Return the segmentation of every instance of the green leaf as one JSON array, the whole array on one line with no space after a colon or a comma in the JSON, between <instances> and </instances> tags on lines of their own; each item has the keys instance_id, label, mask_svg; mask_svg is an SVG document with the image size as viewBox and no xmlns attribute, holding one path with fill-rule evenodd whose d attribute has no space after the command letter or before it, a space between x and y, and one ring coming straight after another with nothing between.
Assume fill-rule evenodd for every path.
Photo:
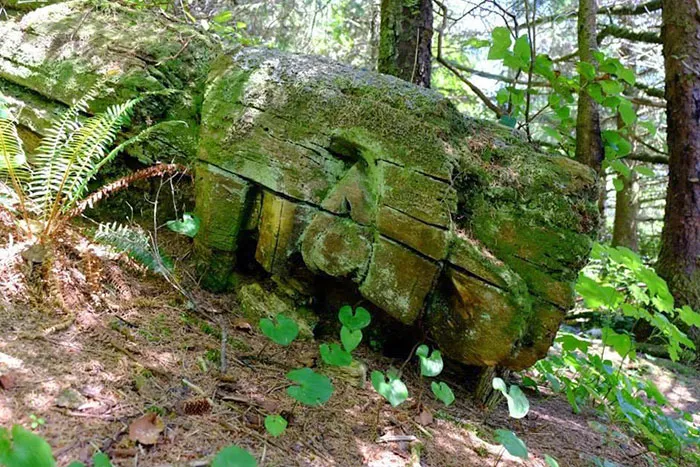
<instances>
[{"instance_id":1,"label":"green leaf","mask_svg":"<svg viewBox=\"0 0 700 467\"><path fill-rule=\"evenodd\" d=\"M416 350L416 354L420 359L421 376L434 377L440 374L443 369L444 364L439 350L434 349L431 355L427 345L420 345Z\"/></svg>"},{"instance_id":2,"label":"green leaf","mask_svg":"<svg viewBox=\"0 0 700 467\"><path fill-rule=\"evenodd\" d=\"M591 81L595 80L596 72L595 67L590 63L583 61L579 61L576 66L577 70L586 80Z\"/></svg>"},{"instance_id":3,"label":"green leaf","mask_svg":"<svg viewBox=\"0 0 700 467\"><path fill-rule=\"evenodd\" d=\"M299 332L298 326L296 322L280 313L276 317L276 323L267 318L261 319L259 325L264 335L266 336L276 343L283 346L287 346L295 340Z\"/></svg>"},{"instance_id":4,"label":"green leaf","mask_svg":"<svg viewBox=\"0 0 700 467\"><path fill-rule=\"evenodd\" d=\"M617 81L613 80L600 80L599 83L604 93L609 96L613 95L616 96L620 94L624 89L623 85Z\"/></svg>"},{"instance_id":5,"label":"green leaf","mask_svg":"<svg viewBox=\"0 0 700 467\"><path fill-rule=\"evenodd\" d=\"M636 172L643 176L649 177L653 177L656 175L654 171L654 170L649 167L643 166L639 166L634 169Z\"/></svg>"},{"instance_id":6,"label":"green leaf","mask_svg":"<svg viewBox=\"0 0 700 467\"><path fill-rule=\"evenodd\" d=\"M341 327L340 335L341 341L344 347L347 352L351 352L356 349L362 340L363 334L361 330L356 330L354 331L345 326Z\"/></svg>"},{"instance_id":7,"label":"green leaf","mask_svg":"<svg viewBox=\"0 0 700 467\"><path fill-rule=\"evenodd\" d=\"M325 363L334 366L349 366L352 362L352 358L351 354L340 347L336 342L329 345L327 344L320 344L320 355Z\"/></svg>"},{"instance_id":8,"label":"green leaf","mask_svg":"<svg viewBox=\"0 0 700 467\"><path fill-rule=\"evenodd\" d=\"M624 163L620 160L614 160L610 162L610 168L625 178L629 178L631 174L631 169Z\"/></svg>"},{"instance_id":9,"label":"green leaf","mask_svg":"<svg viewBox=\"0 0 700 467\"><path fill-rule=\"evenodd\" d=\"M233 18L233 13L230 11L222 11L213 17L212 20L213 21L220 24L228 22Z\"/></svg>"},{"instance_id":10,"label":"green leaf","mask_svg":"<svg viewBox=\"0 0 700 467\"><path fill-rule=\"evenodd\" d=\"M545 461L545 463L547 467L559 467L559 465L556 459L547 454L544 455Z\"/></svg>"},{"instance_id":11,"label":"green leaf","mask_svg":"<svg viewBox=\"0 0 700 467\"><path fill-rule=\"evenodd\" d=\"M492 44L487 57L490 60L498 60L503 59L508 55L511 42L511 35L509 30L504 27L495 27L492 32Z\"/></svg>"},{"instance_id":12,"label":"green leaf","mask_svg":"<svg viewBox=\"0 0 700 467\"><path fill-rule=\"evenodd\" d=\"M586 307L593 309L597 309L602 307L615 308L622 299L622 297L614 287L603 285L599 283L582 273L581 273L575 287L577 292L583 297Z\"/></svg>"},{"instance_id":13,"label":"green leaf","mask_svg":"<svg viewBox=\"0 0 700 467\"><path fill-rule=\"evenodd\" d=\"M562 350L569 352L578 349L585 353L588 351L588 344L586 341L579 339L575 336L571 334L561 334L556 340L562 344Z\"/></svg>"},{"instance_id":14,"label":"green leaf","mask_svg":"<svg viewBox=\"0 0 700 467\"><path fill-rule=\"evenodd\" d=\"M636 111L633 105L629 100L625 99L621 99L620 106L619 104L618 110L623 121L627 126L631 125L635 122L637 118Z\"/></svg>"},{"instance_id":15,"label":"green leaf","mask_svg":"<svg viewBox=\"0 0 700 467\"><path fill-rule=\"evenodd\" d=\"M492 382L492 387L496 390L500 391L505 397L507 400L510 418L520 419L526 416L529 411L529 402L527 398L520 388L516 385L511 385L508 390L506 383L501 378L495 377Z\"/></svg>"},{"instance_id":16,"label":"green leaf","mask_svg":"<svg viewBox=\"0 0 700 467\"><path fill-rule=\"evenodd\" d=\"M499 123L505 126L510 128L514 128L516 126L517 120L516 118L510 115L504 115L499 118Z\"/></svg>"},{"instance_id":17,"label":"green leaf","mask_svg":"<svg viewBox=\"0 0 700 467\"><path fill-rule=\"evenodd\" d=\"M363 329L369 325L371 321L371 315L364 307L356 307L354 314L351 307L346 305L339 310L339 321L350 330L354 331Z\"/></svg>"},{"instance_id":18,"label":"green leaf","mask_svg":"<svg viewBox=\"0 0 700 467\"><path fill-rule=\"evenodd\" d=\"M636 83L636 77L634 71L630 69L623 66L619 66L615 73L618 77L632 86Z\"/></svg>"},{"instance_id":19,"label":"green leaf","mask_svg":"<svg viewBox=\"0 0 700 467\"><path fill-rule=\"evenodd\" d=\"M374 370L371 374L372 387L394 407L398 406L408 398L408 390L404 383L394 374L388 373L388 380L382 372Z\"/></svg>"},{"instance_id":20,"label":"green leaf","mask_svg":"<svg viewBox=\"0 0 700 467\"><path fill-rule=\"evenodd\" d=\"M0 430L0 465L5 465L9 467L51 467L55 466L55 461L50 446L44 439L19 425L13 425L10 438L8 431L4 429Z\"/></svg>"},{"instance_id":21,"label":"green leaf","mask_svg":"<svg viewBox=\"0 0 700 467\"><path fill-rule=\"evenodd\" d=\"M309 368L303 368L290 371L285 377L298 384L298 386L292 386L286 389L289 396L305 405L312 406L319 406L328 401L333 393L333 387L330 380L327 376L318 374Z\"/></svg>"},{"instance_id":22,"label":"green leaf","mask_svg":"<svg viewBox=\"0 0 700 467\"><path fill-rule=\"evenodd\" d=\"M271 436L276 437L280 436L285 430L288 425L287 420L283 417L279 415L267 415L264 421L264 424L267 431Z\"/></svg>"},{"instance_id":23,"label":"green leaf","mask_svg":"<svg viewBox=\"0 0 700 467\"><path fill-rule=\"evenodd\" d=\"M85 464L79 461L73 461L66 467L86 467Z\"/></svg>"},{"instance_id":24,"label":"green leaf","mask_svg":"<svg viewBox=\"0 0 700 467\"><path fill-rule=\"evenodd\" d=\"M173 220L166 222L166 226L171 230L175 232L192 238L196 236L200 228L201 220L195 215L191 213L183 213L183 220Z\"/></svg>"},{"instance_id":25,"label":"green leaf","mask_svg":"<svg viewBox=\"0 0 700 467\"><path fill-rule=\"evenodd\" d=\"M257 467L257 460L246 450L234 445L231 445L221 450L214 459L210 467Z\"/></svg>"},{"instance_id":26,"label":"green leaf","mask_svg":"<svg viewBox=\"0 0 700 467\"><path fill-rule=\"evenodd\" d=\"M436 398L445 404L445 406L449 406L454 402L455 398L454 394L450 387L444 382L434 382L434 380L431 384L431 389Z\"/></svg>"},{"instance_id":27,"label":"green leaf","mask_svg":"<svg viewBox=\"0 0 700 467\"><path fill-rule=\"evenodd\" d=\"M93 467L112 467L112 463L111 463L109 458L105 453L98 451L93 456Z\"/></svg>"},{"instance_id":28,"label":"green leaf","mask_svg":"<svg viewBox=\"0 0 700 467\"><path fill-rule=\"evenodd\" d=\"M700 314L692 310L689 306L686 305L679 309L679 316L682 321L689 326L693 326L700 327Z\"/></svg>"},{"instance_id":29,"label":"green leaf","mask_svg":"<svg viewBox=\"0 0 700 467\"><path fill-rule=\"evenodd\" d=\"M529 67L531 56L531 51L529 41L527 35L521 35L516 41L513 50L514 55L524 64L526 68Z\"/></svg>"},{"instance_id":30,"label":"green leaf","mask_svg":"<svg viewBox=\"0 0 700 467\"><path fill-rule=\"evenodd\" d=\"M510 455L524 459L528 459L528 452L525 444L513 431L508 430L499 429L495 431L495 438L498 443L503 445Z\"/></svg>"},{"instance_id":31,"label":"green leaf","mask_svg":"<svg viewBox=\"0 0 700 467\"><path fill-rule=\"evenodd\" d=\"M602 331L602 340L604 344L611 347L622 357L628 356L633 357L634 351L633 353L634 345L629 335L616 333L613 329L606 327Z\"/></svg>"}]
</instances>

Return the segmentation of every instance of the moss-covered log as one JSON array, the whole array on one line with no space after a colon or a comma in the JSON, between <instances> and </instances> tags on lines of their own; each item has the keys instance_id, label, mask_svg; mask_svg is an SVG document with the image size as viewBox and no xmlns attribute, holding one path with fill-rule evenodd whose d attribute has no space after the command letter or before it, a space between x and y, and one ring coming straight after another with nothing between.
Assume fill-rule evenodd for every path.
<instances>
[{"instance_id":1,"label":"moss-covered log","mask_svg":"<svg viewBox=\"0 0 700 467\"><path fill-rule=\"evenodd\" d=\"M388 76L357 70L328 60L261 49L243 49L234 54L222 54L212 42L189 27L115 7L106 11L82 7L78 1L44 7L0 26L0 90L26 106L20 115L23 125L40 135L52 113L68 104L104 75L110 76L111 102L150 91L177 90L151 106L141 120L183 119L190 129L165 135L146 151L171 151L196 166L196 209L203 223L195 245L209 267L208 285L226 286L243 238L254 239L254 259L272 275L329 278L349 285L377 307L403 324L423 325L437 345L451 358L472 365L523 368L544 356L573 297L573 282L589 251L597 218L595 176L590 169L569 159L537 152L509 128L464 117L441 95Z\"/></svg>"}]
</instances>

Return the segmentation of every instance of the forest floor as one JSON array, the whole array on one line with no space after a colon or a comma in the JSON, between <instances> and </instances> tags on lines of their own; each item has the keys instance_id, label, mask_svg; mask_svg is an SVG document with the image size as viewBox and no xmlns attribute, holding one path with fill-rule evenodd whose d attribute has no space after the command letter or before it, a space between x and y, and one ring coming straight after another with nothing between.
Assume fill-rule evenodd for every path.
<instances>
[{"instance_id":1,"label":"forest floor","mask_svg":"<svg viewBox=\"0 0 700 467\"><path fill-rule=\"evenodd\" d=\"M205 465L219 449L233 443L251 451L264 466L312 465L317 466L509 466L513 465L544 466L544 453L557 458L561 466L595 465L594 457L627 466L653 465L645 447L591 411L575 415L563 395L527 391L532 410L524 420L509 419L505 401L490 411L478 406L456 380L446 379L455 390L456 402L447 409L428 395L414 365L407 365L403 377L413 398L393 410L367 383L362 388L338 382L331 400L321 408L298 407L286 394L286 372L295 367L316 365L318 341L297 341L284 350L267 346L256 325L242 320L234 295L213 295L196 289L196 302L206 304L204 313L188 310L182 297L160 278L127 275L128 290L114 291L109 307L77 309L70 319L29 304L0 303L0 426L22 423L47 439L62 466L73 460L87 461L97 448L108 453L117 466ZM636 365L649 365L649 373L671 401L690 413L700 413L700 375L694 370L658 360L639 360ZM493 432L500 427L513 430L526 442L531 456L526 462L510 456L494 441ZM403 361L386 358L362 345L355 354L370 370L402 365ZM283 436L272 438L262 426L265 414L284 413L290 424ZM158 437L152 445L137 444L129 439L130 427ZM217 323L227 328L227 366L221 373L220 352L222 342ZM159 419L139 422L135 428L133 421L149 412L157 414ZM420 415L417 399L423 387L424 396ZM420 464L412 464L415 454L420 443ZM392 435L405 437L400 441L390 441Z\"/></svg>"}]
</instances>

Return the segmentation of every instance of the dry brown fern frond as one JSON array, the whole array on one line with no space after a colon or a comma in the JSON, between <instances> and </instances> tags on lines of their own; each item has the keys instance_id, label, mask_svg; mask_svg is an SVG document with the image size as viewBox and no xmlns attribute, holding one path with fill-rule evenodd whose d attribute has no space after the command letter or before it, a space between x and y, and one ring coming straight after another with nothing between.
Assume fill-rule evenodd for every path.
<instances>
[{"instance_id":1,"label":"dry brown fern frond","mask_svg":"<svg viewBox=\"0 0 700 467\"><path fill-rule=\"evenodd\" d=\"M64 215L64 220L68 220L81 214L88 208L92 208L95 204L111 195L128 187L137 181L162 176L178 174L187 175L189 170L184 166L180 164L164 164L160 163L137 171L110 183L93 192L78 203Z\"/></svg>"},{"instance_id":2,"label":"dry brown fern frond","mask_svg":"<svg viewBox=\"0 0 700 467\"><path fill-rule=\"evenodd\" d=\"M111 262L106 265L105 270L108 283L114 288L119 298L128 301L132 300L132 294L129 286L124 277L122 270L114 263Z\"/></svg>"}]
</instances>

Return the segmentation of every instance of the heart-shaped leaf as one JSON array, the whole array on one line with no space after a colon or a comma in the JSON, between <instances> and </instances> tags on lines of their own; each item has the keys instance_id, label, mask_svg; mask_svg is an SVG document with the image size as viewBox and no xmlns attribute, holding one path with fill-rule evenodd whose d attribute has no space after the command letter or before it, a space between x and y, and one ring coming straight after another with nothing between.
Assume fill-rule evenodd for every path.
<instances>
[{"instance_id":1,"label":"heart-shaped leaf","mask_svg":"<svg viewBox=\"0 0 700 467\"><path fill-rule=\"evenodd\" d=\"M320 354L324 362L327 364L335 366L349 366L352 362L352 357L350 353L341 348L339 344L335 343L329 344L331 345L325 344L320 345Z\"/></svg>"},{"instance_id":2,"label":"heart-shaped leaf","mask_svg":"<svg viewBox=\"0 0 700 467\"><path fill-rule=\"evenodd\" d=\"M171 230L177 233L191 237L195 237L199 231L201 225L201 221L199 217L191 213L184 213L182 220L173 220L166 222L166 226Z\"/></svg>"},{"instance_id":3,"label":"heart-shaped leaf","mask_svg":"<svg viewBox=\"0 0 700 467\"><path fill-rule=\"evenodd\" d=\"M340 334L341 341L344 347L347 352L352 352L360 343L363 337L363 334L361 330L354 330L354 331L344 325L341 329Z\"/></svg>"},{"instance_id":4,"label":"heart-shaped leaf","mask_svg":"<svg viewBox=\"0 0 700 467\"><path fill-rule=\"evenodd\" d=\"M454 394L450 387L444 382L431 382L431 389L436 398L445 404L445 406L449 406L454 402L455 398Z\"/></svg>"},{"instance_id":5,"label":"heart-shaped leaf","mask_svg":"<svg viewBox=\"0 0 700 467\"><path fill-rule=\"evenodd\" d=\"M493 379L492 384L493 388L501 392L507 400L509 411L509 415L513 418L520 419L526 416L529 411L529 402L526 396L517 385L511 385L507 391L506 383L499 377Z\"/></svg>"},{"instance_id":6,"label":"heart-shaped leaf","mask_svg":"<svg viewBox=\"0 0 700 467\"><path fill-rule=\"evenodd\" d=\"M360 330L369 325L371 321L371 317L368 311L362 307L356 307L354 314L351 307L346 305L339 310L339 319L342 324L353 331Z\"/></svg>"},{"instance_id":7,"label":"heart-shaped leaf","mask_svg":"<svg viewBox=\"0 0 700 467\"><path fill-rule=\"evenodd\" d=\"M328 401L333 392L333 387L329 378L326 376L318 374L309 368L303 368L290 371L285 377L298 384L298 386L292 386L286 389L289 396L303 404L310 406L319 406Z\"/></svg>"},{"instance_id":8,"label":"heart-shaped leaf","mask_svg":"<svg viewBox=\"0 0 700 467\"><path fill-rule=\"evenodd\" d=\"M528 459L528 452L525 444L513 431L508 430L499 429L495 431L495 438L498 443L502 444L511 455L524 459Z\"/></svg>"},{"instance_id":9,"label":"heart-shaped leaf","mask_svg":"<svg viewBox=\"0 0 700 467\"><path fill-rule=\"evenodd\" d=\"M99 451L93 455L93 467L112 467L112 463L107 455Z\"/></svg>"},{"instance_id":10,"label":"heart-shaped leaf","mask_svg":"<svg viewBox=\"0 0 700 467\"><path fill-rule=\"evenodd\" d=\"M278 314L276 317L276 323L267 318L261 319L259 324L263 334L279 345L286 346L292 343L300 331L296 322L282 314Z\"/></svg>"},{"instance_id":11,"label":"heart-shaped leaf","mask_svg":"<svg viewBox=\"0 0 700 467\"><path fill-rule=\"evenodd\" d=\"M280 436L285 430L288 424L286 419L279 415L268 415L265 419L264 424L266 429L268 433L274 437Z\"/></svg>"},{"instance_id":12,"label":"heart-shaped leaf","mask_svg":"<svg viewBox=\"0 0 700 467\"><path fill-rule=\"evenodd\" d=\"M246 450L234 445L231 445L221 450L214 459L210 467L257 467L257 460Z\"/></svg>"},{"instance_id":13,"label":"heart-shaped leaf","mask_svg":"<svg viewBox=\"0 0 700 467\"><path fill-rule=\"evenodd\" d=\"M372 372L371 377L372 385L376 391L390 403L394 407L398 406L408 398L408 391L406 385L397 377L399 376L392 372L387 372L388 376L388 380L382 372L376 370Z\"/></svg>"},{"instance_id":14,"label":"heart-shaped leaf","mask_svg":"<svg viewBox=\"0 0 700 467\"><path fill-rule=\"evenodd\" d=\"M444 366L440 350L433 350L432 354L429 355L429 347L426 345L421 345L416 350L416 354L420 358L421 376L435 377L440 374Z\"/></svg>"},{"instance_id":15,"label":"heart-shaped leaf","mask_svg":"<svg viewBox=\"0 0 700 467\"><path fill-rule=\"evenodd\" d=\"M55 461L50 446L44 439L19 425L14 425L10 433L7 429L0 427L0 465L23 467L32 467L39 466L54 467Z\"/></svg>"}]
</instances>

